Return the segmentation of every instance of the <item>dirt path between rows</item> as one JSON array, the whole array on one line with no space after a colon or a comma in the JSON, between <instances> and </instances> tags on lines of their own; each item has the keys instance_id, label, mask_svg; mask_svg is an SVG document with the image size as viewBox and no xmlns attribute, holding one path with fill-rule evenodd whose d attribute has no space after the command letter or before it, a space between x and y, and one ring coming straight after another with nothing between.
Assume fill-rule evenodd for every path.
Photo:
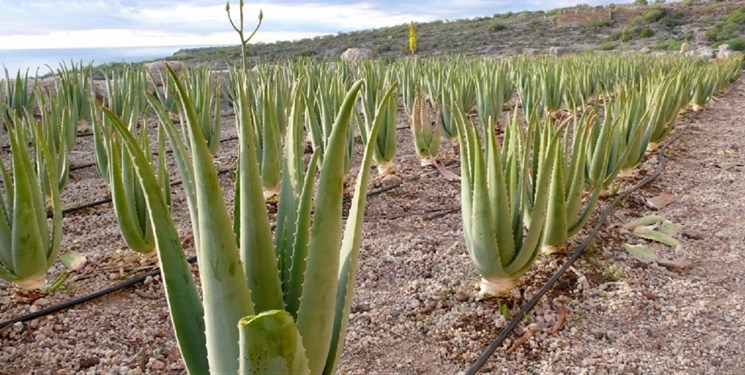
<instances>
[{"instance_id":1,"label":"dirt path between rows","mask_svg":"<svg viewBox=\"0 0 745 375\"><path fill-rule=\"evenodd\" d=\"M668 150L669 159L663 176L625 200L584 255L539 304L485 366L482 373L599 374L676 374L745 373L745 193L745 81L739 80L701 112L679 120L680 139ZM466 370L507 322L499 310L516 312L566 259L562 256L540 258L509 298L481 301L474 299L476 275L464 248L460 212L459 185L430 170L420 169L408 130L400 131L397 158L402 186L368 199L360 264L348 335L338 372L345 374L452 374ZM160 279L156 277L134 287L27 323L18 323L0 331L0 374L102 374L183 373L183 366L173 336ZM152 265L152 260L142 260L127 250L120 238L110 204L65 217L63 250L79 251L88 256L90 265L58 293L33 301L20 300L6 283L0 282L0 322L113 285ZM693 266L682 271L640 261L624 250L623 244L648 244L620 226L652 212L684 226L678 247L650 244L660 257L688 262ZM65 198L66 206L107 196L106 187L90 168L73 172ZM175 189L174 209L185 239L188 235L188 215L180 189ZM645 206L645 200L665 192L672 193L672 203L657 212ZM235 142L224 144L216 162L225 168L235 162ZM73 165L91 161L89 140L81 139L73 158ZM621 189L651 173L658 163L653 154L641 167L635 180L627 181ZM458 173L456 156L447 142L440 155ZM525 343L510 350L517 338L533 327L537 333ZM232 176L228 174L220 178L227 193L232 194ZM556 324L561 308L569 309L564 324ZM235 133L234 129L226 129L224 137ZM581 232L573 243L588 233Z\"/></svg>"}]
</instances>

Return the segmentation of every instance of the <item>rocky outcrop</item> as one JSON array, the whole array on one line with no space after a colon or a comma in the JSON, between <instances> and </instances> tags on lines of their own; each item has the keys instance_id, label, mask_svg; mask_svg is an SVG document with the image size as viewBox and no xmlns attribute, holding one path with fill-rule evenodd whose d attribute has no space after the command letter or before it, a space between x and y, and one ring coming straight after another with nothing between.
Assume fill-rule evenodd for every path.
<instances>
[{"instance_id":1,"label":"rocky outcrop","mask_svg":"<svg viewBox=\"0 0 745 375\"><path fill-rule=\"evenodd\" d=\"M167 63L174 71L178 75L187 65L181 61L168 61L163 60L145 64L145 67L149 73L148 84L148 91L152 93L158 87L164 86L168 76L166 66Z\"/></svg>"},{"instance_id":2,"label":"rocky outcrop","mask_svg":"<svg viewBox=\"0 0 745 375\"><path fill-rule=\"evenodd\" d=\"M351 64L356 64L362 61L374 59L376 57L374 52L372 50L365 48L348 48L341 56L341 60Z\"/></svg>"},{"instance_id":3,"label":"rocky outcrop","mask_svg":"<svg viewBox=\"0 0 745 375\"><path fill-rule=\"evenodd\" d=\"M548 53L553 56L560 56L568 54L574 51L572 50L574 49L567 47L554 46L549 48Z\"/></svg>"},{"instance_id":4,"label":"rocky outcrop","mask_svg":"<svg viewBox=\"0 0 745 375\"><path fill-rule=\"evenodd\" d=\"M716 57L720 59L725 58L731 55L733 51L732 50L729 44L721 44L718 48Z\"/></svg>"}]
</instances>

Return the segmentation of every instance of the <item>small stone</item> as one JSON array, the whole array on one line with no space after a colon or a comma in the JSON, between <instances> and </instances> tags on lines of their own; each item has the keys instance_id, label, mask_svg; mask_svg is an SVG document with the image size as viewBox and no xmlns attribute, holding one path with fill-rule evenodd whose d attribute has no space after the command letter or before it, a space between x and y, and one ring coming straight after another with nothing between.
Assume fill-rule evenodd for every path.
<instances>
[{"instance_id":1,"label":"small stone","mask_svg":"<svg viewBox=\"0 0 745 375\"><path fill-rule=\"evenodd\" d=\"M151 368L154 370L162 370L165 368L166 364L163 362L159 360L155 360L152 365Z\"/></svg>"},{"instance_id":2,"label":"small stone","mask_svg":"<svg viewBox=\"0 0 745 375\"><path fill-rule=\"evenodd\" d=\"M100 363L100 359L96 357L87 357L89 358L84 358L80 359L79 364L81 368L82 369L86 369L97 365Z\"/></svg>"},{"instance_id":3,"label":"small stone","mask_svg":"<svg viewBox=\"0 0 745 375\"><path fill-rule=\"evenodd\" d=\"M694 230L691 229L687 229L683 231L682 235L687 238L696 240L700 240L704 238L704 236L701 232Z\"/></svg>"},{"instance_id":4,"label":"small stone","mask_svg":"<svg viewBox=\"0 0 745 375\"><path fill-rule=\"evenodd\" d=\"M34 305L41 307L45 307L50 305L50 301L48 299L44 298L40 298L34 302Z\"/></svg>"},{"instance_id":5,"label":"small stone","mask_svg":"<svg viewBox=\"0 0 745 375\"><path fill-rule=\"evenodd\" d=\"M721 365L721 360L718 358L714 358L710 360L710 362L711 366L718 367L722 366Z\"/></svg>"},{"instance_id":6,"label":"small stone","mask_svg":"<svg viewBox=\"0 0 745 375\"><path fill-rule=\"evenodd\" d=\"M144 281L143 284L146 285L150 285L153 281L153 277L151 276L147 276Z\"/></svg>"},{"instance_id":7,"label":"small stone","mask_svg":"<svg viewBox=\"0 0 745 375\"><path fill-rule=\"evenodd\" d=\"M401 178L395 175L390 174L382 178L382 185L385 187L398 185L402 183L402 182Z\"/></svg>"},{"instance_id":8,"label":"small stone","mask_svg":"<svg viewBox=\"0 0 745 375\"><path fill-rule=\"evenodd\" d=\"M400 316L401 312L397 309L393 308L389 310L389 315L392 317L396 317Z\"/></svg>"}]
</instances>

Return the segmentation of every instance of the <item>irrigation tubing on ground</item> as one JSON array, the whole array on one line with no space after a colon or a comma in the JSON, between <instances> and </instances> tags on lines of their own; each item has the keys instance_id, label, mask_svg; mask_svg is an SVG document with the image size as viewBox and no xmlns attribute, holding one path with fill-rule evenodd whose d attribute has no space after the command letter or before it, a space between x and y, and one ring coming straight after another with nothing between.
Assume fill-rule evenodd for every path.
<instances>
[{"instance_id":1,"label":"irrigation tubing on ground","mask_svg":"<svg viewBox=\"0 0 745 375\"><path fill-rule=\"evenodd\" d=\"M91 167L96 165L95 162L89 162L91 163L87 163L73 166L70 167L70 171L73 171ZM220 143L236 140L239 138L236 136L231 136L220 140ZM166 149L166 154L170 154L173 152L172 149L168 149L167 151ZM158 152L157 151L152 153L152 156L157 156Z\"/></svg>"},{"instance_id":2,"label":"irrigation tubing on ground","mask_svg":"<svg viewBox=\"0 0 745 375\"><path fill-rule=\"evenodd\" d=\"M160 268L156 268L148 273L141 275L105 289L97 291L87 295L60 303L39 311L11 319L0 323L0 330L7 326L20 322L24 322L36 319L65 309L115 292L124 289L142 282L149 276L155 276L160 274ZM397 183L367 192L368 197L377 196L405 185L402 180ZM107 198L80 206L63 210L63 214L93 207L111 202L111 198ZM407 178L406 181L416 181L428 173L423 174L416 174ZM222 174L235 170L233 169L226 169L218 172L218 174ZM197 257L193 256L188 258L188 262L191 263L195 261ZM171 183L171 186L176 186L181 184L181 180ZM446 166L452 164L446 162Z\"/></svg>"},{"instance_id":3,"label":"irrigation tubing on ground","mask_svg":"<svg viewBox=\"0 0 745 375\"><path fill-rule=\"evenodd\" d=\"M598 233L611 213L614 211L617 204L629 195L650 183L661 175L666 163L666 159L664 155L666 149L678 139L685 131L688 127L690 122L673 137L660 147L658 154L658 164L656 170L641 181L628 189L617 195L610 203L600 216L596 224L587 236L570 255L566 261L522 308L518 312L514 314L508 323L471 366L465 372L466 375L474 375L483 367L494 352L502 345L504 341L514 329L535 306L539 301L553 286L559 279L573 264L579 257Z\"/></svg>"},{"instance_id":4,"label":"irrigation tubing on ground","mask_svg":"<svg viewBox=\"0 0 745 375\"><path fill-rule=\"evenodd\" d=\"M156 268L150 272L137 276L108 288L97 291L81 297L63 302L38 311L9 320L0 323L0 330L7 326L20 322L24 322L36 319L65 309L103 296L126 288L137 284L144 281L148 277L153 277L160 274L160 269ZM191 256L186 260L190 263L196 260L196 256Z\"/></svg>"},{"instance_id":5,"label":"irrigation tubing on ground","mask_svg":"<svg viewBox=\"0 0 745 375\"><path fill-rule=\"evenodd\" d=\"M65 309L115 292L124 289L142 282L149 276L155 276L160 274L160 267L149 272L102 290L74 299L70 300L54 305L42 310L5 321L0 323L0 330L7 326L20 322L24 322L36 319ZM399 187L403 186L403 181L398 183L368 192L367 195L372 196L379 195ZM83 209L110 202L111 198L99 201L93 202L84 206L81 206L75 209ZM422 176L417 174L407 179L413 181L418 179ZM196 260L196 256L188 257L188 262L191 263ZM233 170L228 169L217 172L220 174L226 173ZM182 183L180 181L175 181L171 186Z\"/></svg>"},{"instance_id":6,"label":"irrigation tubing on ground","mask_svg":"<svg viewBox=\"0 0 745 375\"><path fill-rule=\"evenodd\" d=\"M110 196L105 198L78 206L67 208L62 210L62 214L63 216L71 213L83 210L112 202L112 197ZM218 175L222 175L235 170L234 168L231 168L218 171ZM175 187L182 184L182 180L178 180L171 183L170 184L171 187ZM53 215L52 211L47 213L47 218L51 218Z\"/></svg>"}]
</instances>

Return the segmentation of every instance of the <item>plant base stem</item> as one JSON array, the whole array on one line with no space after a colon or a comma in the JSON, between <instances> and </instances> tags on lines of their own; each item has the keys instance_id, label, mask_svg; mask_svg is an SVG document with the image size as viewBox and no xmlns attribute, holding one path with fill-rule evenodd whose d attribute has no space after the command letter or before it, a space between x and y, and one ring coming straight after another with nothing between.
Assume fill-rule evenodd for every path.
<instances>
[{"instance_id":1,"label":"plant base stem","mask_svg":"<svg viewBox=\"0 0 745 375\"><path fill-rule=\"evenodd\" d=\"M502 278L494 279L490 280L482 277L479 284L480 290L478 293L478 297L482 298L486 298L503 296L507 294L511 291L514 286L515 281L512 279Z\"/></svg>"},{"instance_id":2,"label":"plant base stem","mask_svg":"<svg viewBox=\"0 0 745 375\"><path fill-rule=\"evenodd\" d=\"M397 166L394 162L390 161L380 161L377 166L378 174L381 178L386 176L395 174L396 170L397 170Z\"/></svg>"}]
</instances>

